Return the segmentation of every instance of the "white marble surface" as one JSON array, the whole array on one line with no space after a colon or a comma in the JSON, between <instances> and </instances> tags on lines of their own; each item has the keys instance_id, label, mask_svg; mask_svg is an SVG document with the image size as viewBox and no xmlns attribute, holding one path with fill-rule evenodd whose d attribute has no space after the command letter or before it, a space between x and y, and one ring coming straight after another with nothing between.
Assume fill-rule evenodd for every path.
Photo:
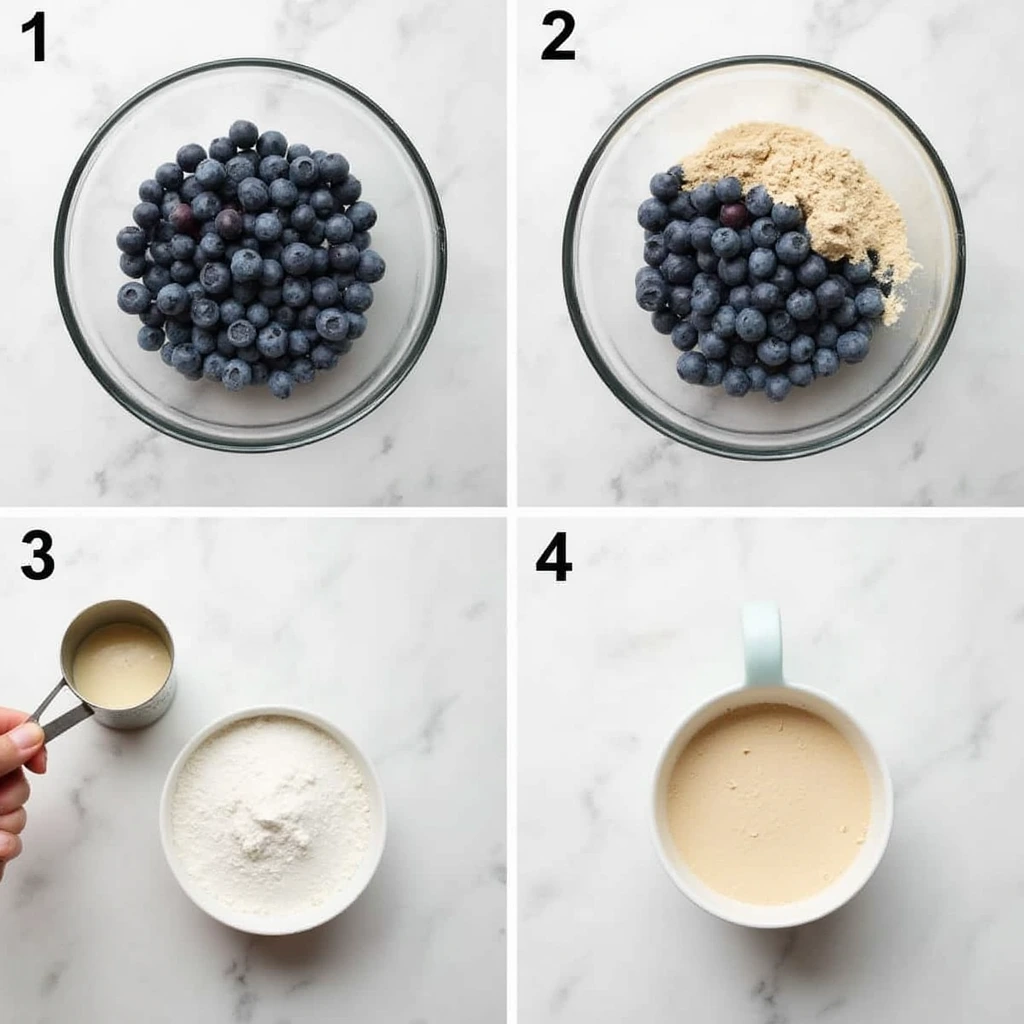
<instances>
[{"instance_id":1,"label":"white marble surface","mask_svg":"<svg viewBox=\"0 0 1024 1024\"><path fill-rule=\"evenodd\" d=\"M50 581L31 583L15 571L0 601L5 657L0 703L31 709L57 679L57 648L67 623L84 605L112 596L132 596L162 614L176 639L179 692L167 715L148 729L130 735L87 721L51 743L48 775L33 782L24 852L0 881L0 1019L28 1024L211 1021L251 1024L323 1024L337 1020L475 1024L503 1020L505 1003L505 854L504 524L497 520L137 521L50 520L59 568ZM186 740L211 720L241 706L288 702L319 712L349 731L377 766L388 804L389 836L382 864L366 892L339 919L302 937L253 939L219 925L197 909L179 889L163 859L157 828L158 799L167 769ZM0 521L7 564L21 564L24 523Z\"/></svg>"},{"instance_id":2,"label":"white marble surface","mask_svg":"<svg viewBox=\"0 0 1024 1024\"><path fill-rule=\"evenodd\" d=\"M580 522L568 526L569 555L575 567L566 584L556 584L523 557L520 590L519 773L520 1020L525 1024L693 1021L739 1024L861 1024L865 1021L1012 1024L1024 1018L1019 933L1024 901L1023 828L1018 810L1024 775L1020 754L1024 701L1018 677L1024 613L1020 590L1006 571L1024 552L1024 525L1018 521L650 521ZM782 933L755 933L719 922L690 904L663 872L649 835L648 802L656 759L673 728L695 703L741 681L738 607L745 599L771 598L781 602L788 679L830 692L862 720L891 766L896 794L895 828L888 851L871 883L847 907L819 923ZM539 552L559 524L540 520L523 524L519 542L524 553Z\"/></svg>"},{"instance_id":3,"label":"white marble surface","mask_svg":"<svg viewBox=\"0 0 1024 1024\"><path fill-rule=\"evenodd\" d=\"M574 7L576 61L540 62L539 51L554 35L540 20L551 3L527 0L519 5L519 455L521 503L541 505L1006 505L1024 501L1024 470L1011 439L1024 429L1019 382L1024 371L1024 350L1018 342L1024 309L1011 251L1005 247L1005 196L1014 194L1024 143L1015 107L1021 91L1017 40L1024 29L1024 8L1008 0L985 4L983 17L965 0L781 0L768 6L758 0L735 0L727 6L660 2L639 8L622 0L594 0ZM656 83L693 64L742 53L784 53L824 60L862 77L889 95L914 118L941 154L962 202L968 241L968 279L958 325L940 364L916 396L881 427L840 450L786 464L742 464L699 453L664 438L632 415L605 387L584 356L565 311L559 259L564 216L577 176L599 136L630 102Z\"/></svg>"},{"instance_id":4,"label":"white marble surface","mask_svg":"<svg viewBox=\"0 0 1024 1024\"><path fill-rule=\"evenodd\" d=\"M31 38L19 34L20 17L11 16L0 34L0 92L6 128L0 141L0 227L6 240L0 254L6 328L0 337L0 400L6 456L0 503L8 505L500 505L505 492L505 42L503 5L460 0L439 5L407 0L382 5L363 0L254 0L225 4L180 0L168 18L144 13L131 0L54 0L46 5L48 60L33 64ZM68 338L55 298L51 251L56 210L70 171L95 129L118 105L155 79L192 64L220 57L276 56L320 67L364 90L400 123L421 153L439 190L448 229L449 273L442 313L422 358L398 391L372 415L335 437L302 450L253 458L199 450L157 434L112 402L85 367Z\"/></svg>"}]
</instances>

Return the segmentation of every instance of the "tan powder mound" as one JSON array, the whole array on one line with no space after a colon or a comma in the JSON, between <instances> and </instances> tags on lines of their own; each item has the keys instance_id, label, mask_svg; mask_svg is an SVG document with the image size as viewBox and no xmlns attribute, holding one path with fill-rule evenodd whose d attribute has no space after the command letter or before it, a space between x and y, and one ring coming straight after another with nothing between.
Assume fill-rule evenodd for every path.
<instances>
[{"instance_id":1,"label":"tan powder mound","mask_svg":"<svg viewBox=\"0 0 1024 1024\"><path fill-rule=\"evenodd\" d=\"M877 254L882 279L898 285L906 281L918 266L909 250L906 225L899 205L849 150L832 145L808 130L773 122L743 122L715 134L703 149L680 160L688 184L693 185L731 175L740 179L745 190L759 184L764 185L776 201L799 204L804 213L813 248L827 259L859 261L867 257L869 250ZM904 309L895 290L887 298L883 323L892 325Z\"/></svg>"}]
</instances>

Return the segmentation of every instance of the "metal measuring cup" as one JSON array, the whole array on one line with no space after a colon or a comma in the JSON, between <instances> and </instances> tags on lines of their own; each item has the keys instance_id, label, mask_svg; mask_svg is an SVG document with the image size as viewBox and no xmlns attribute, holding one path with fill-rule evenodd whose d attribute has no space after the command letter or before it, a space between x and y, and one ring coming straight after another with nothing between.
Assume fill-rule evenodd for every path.
<instances>
[{"instance_id":1,"label":"metal measuring cup","mask_svg":"<svg viewBox=\"0 0 1024 1024\"><path fill-rule=\"evenodd\" d=\"M129 730L150 725L165 713L173 700L176 684L173 674L174 650L173 640L164 622L150 609L135 602L124 600L109 600L90 606L79 613L66 630L60 648L61 679L29 718L39 725L39 717L65 686L81 701L80 706L65 713L43 727L46 743L78 723L94 715L100 723L111 728ZM136 625L149 629L161 639L171 657L167 676L159 689L143 703L126 708L108 708L85 700L74 685L73 665L76 652L83 641L97 629L114 624Z\"/></svg>"}]
</instances>

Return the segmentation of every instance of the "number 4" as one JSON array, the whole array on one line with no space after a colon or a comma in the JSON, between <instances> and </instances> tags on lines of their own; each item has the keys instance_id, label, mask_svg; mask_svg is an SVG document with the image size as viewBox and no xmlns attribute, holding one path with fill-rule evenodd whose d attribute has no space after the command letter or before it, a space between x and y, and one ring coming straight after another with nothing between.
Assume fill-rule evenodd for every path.
<instances>
[{"instance_id":1,"label":"number 4","mask_svg":"<svg viewBox=\"0 0 1024 1024\"><path fill-rule=\"evenodd\" d=\"M559 531L554 536L535 563L535 567L538 572L555 572L556 582L566 582L567 574L573 570L572 562L567 561L566 538L566 531Z\"/></svg>"}]
</instances>

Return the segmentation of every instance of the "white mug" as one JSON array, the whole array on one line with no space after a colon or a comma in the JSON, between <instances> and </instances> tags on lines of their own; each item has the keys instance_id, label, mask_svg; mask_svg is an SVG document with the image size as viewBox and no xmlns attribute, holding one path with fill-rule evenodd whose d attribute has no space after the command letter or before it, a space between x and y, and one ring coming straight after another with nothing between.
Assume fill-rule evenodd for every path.
<instances>
[{"instance_id":1,"label":"white mug","mask_svg":"<svg viewBox=\"0 0 1024 1024\"><path fill-rule=\"evenodd\" d=\"M885 851L892 827L894 804L891 778L880 753L854 718L831 698L813 690L788 685L783 679L780 611L775 603L750 603L743 608L742 619L746 676L745 686L714 697L691 712L672 734L659 760L654 781L652 806L654 842L663 866L678 888L696 905L726 921L753 928L788 928L808 923L831 913L852 898L869 880ZM670 776L682 750L701 729L729 710L763 703L785 704L810 712L830 723L850 743L864 765L870 783L871 817L865 840L850 866L824 889L804 899L778 905L754 904L737 900L712 889L692 872L677 850L668 826L667 797Z\"/></svg>"}]
</instances>

